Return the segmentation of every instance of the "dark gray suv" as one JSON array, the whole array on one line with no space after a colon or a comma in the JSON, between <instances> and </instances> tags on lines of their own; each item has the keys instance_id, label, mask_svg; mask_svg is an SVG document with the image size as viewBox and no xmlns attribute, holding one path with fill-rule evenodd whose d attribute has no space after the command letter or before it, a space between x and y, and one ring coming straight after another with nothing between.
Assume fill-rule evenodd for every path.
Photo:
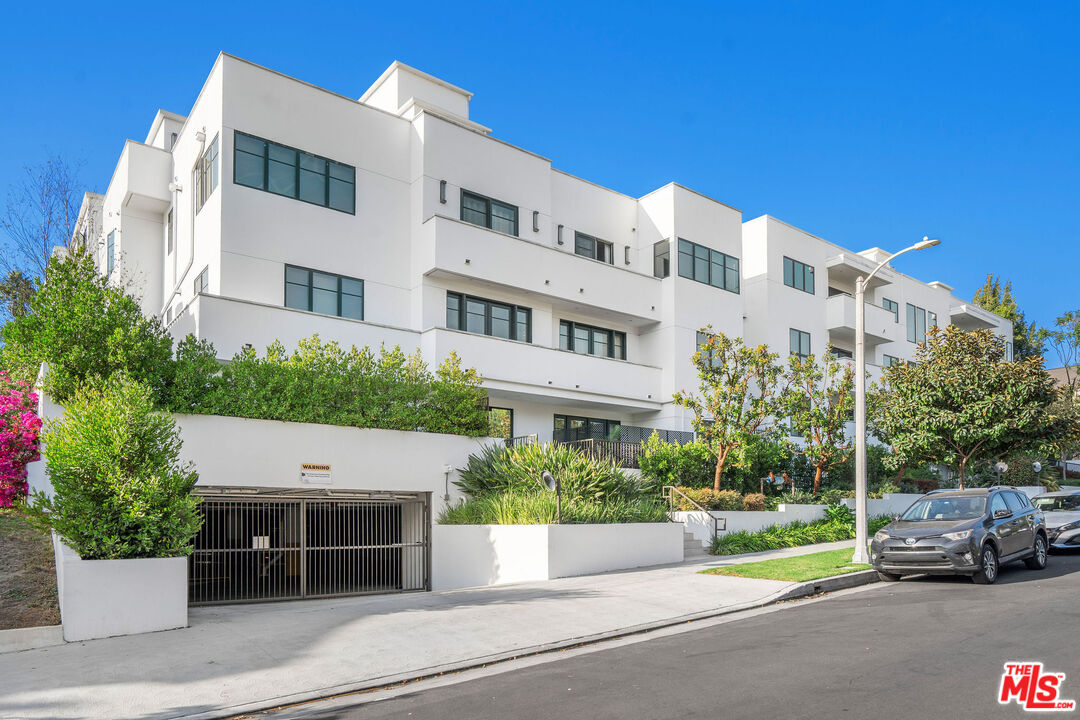
<instances>
[{"instance_id":1,"label":"dark gray suv","mask_svg":"<svg viewBox=\"0 0 1080 720\"><path fill-rule=\"evenodd\" d=\"M871 561L881 580L894 581L907 574L959 574L971 576L974 582L984 584L996 582L1001 564L1022 559L1031 570L1046 568L1048 545L1043 512L1034 507L1023 492L1010 487L995 487L967 490L936 490L917 500L897 519L875 534L871 544Z\"/></svg>"}]
</instances>

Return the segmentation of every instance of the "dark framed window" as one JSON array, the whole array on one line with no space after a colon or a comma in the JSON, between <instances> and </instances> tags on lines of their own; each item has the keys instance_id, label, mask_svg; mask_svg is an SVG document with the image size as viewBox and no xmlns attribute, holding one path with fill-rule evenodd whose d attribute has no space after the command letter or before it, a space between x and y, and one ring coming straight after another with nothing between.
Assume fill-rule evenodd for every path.
<instances>
[{"instance_id":1,"label":"dark framed window","mask_svg":"<svg viewBox=\"0 0 1080 720\"><path fill-rule=\"evenodd\" d=\"M107 236L106 249L106 253L107 277L111 275L115 265L115 231L110 231Z\"/></svg>"},{"instance_id":2,"label":"dark framed window","mask_svg":"<svg viewBox=\"0 0 1080 720\"><path fill-rule=\"evenodd\" d=\"M897 357L886 354L883 354L882 361L883 367L888 367L897 366L901 364L901 360Z\"/></svg>"},{"instance_id":3,"label":"dark framed window","mask_svg":"<svg viewBox=\"0 0 1080 720\"><path fill-rule=\"evenodd\" d=\"M938 328L937 314L932 311L927 311L927 328Z\"/></svg>"},{"instance_id":4,"label":"dark framed window","mask_svg":"<svg viewBox=\"0 0 1080 720\"><path fill-rule=\"evenodd\" d=\"M678 270L679 276L736 293L740 293L739 259L680 238L678 242L679 265Z\"/></svg>"},{"instance_id":5,"label":"dark framed window","mask_svg":"<svg viewBox=\"0 0 1080 720\"><path fill-rule=\"evenodd\" d=\"M488 436L507 440L513 437L513 408L488 407L488 426L489 424Z\"/></svg>"},{"instance_id":6,"label":"dark framed window","mask_svg":"<svg viewBox=\"0 0 1080 720\"><path fill-rule=\"evenodd\" d=\"M531 309L527 308L448 291L446 306L446 328L531 343Z\"/></svg>"},{"instance_id":7,"label":"dark framed window","mask_svg":"<svg viewBox=\"0 0 1080 720\"><path fill-rule=\"evenodd\" d=\"M718 356L714 356L711 351L706 351L706 347L711 337L716 337L705 332L697 331L696 336L696 352L708 352L710 356L708 359L713 368L719 367L722 363L722 359Z\"/></svg>"},{"instance_id":8,"label":"dark framed window","mask_svg":"<svg viewBox=\"0 0 1080 720\"><path fill-rule=\"evenodd\" d=\"M899 305L897 302L887 298L882 298L882 307L887 310L893 312L896 323L899 323Z\"/></svg>"},{"instance_id":9,"label":"dark framed window","mask_svg":"<svg viewBox=\"0 0 1080 720\"><path fill-rule=\"evenodd\" d=\"M216 136L196 163L194 174L196 213L198 213L218 185L219 177L219 138Z\"/></svg>"},{"instance_id":10,"label":"dark framed window","mask_svg":"<svg viewBox=\"0 0 1080 720\"><path fill-rule=\"evenodd\" d=\"M621 421L613 420L556 414L554 418L553 437L554 442L571 442L589 439L602 440L618 440L621 432Z\"/></svg>"},{"instance_id":11,"label":"dark framed window","mask_svg":"<svg viewBox=\"0 0 1080 720\"><path fill-rule=\"evenodd\" d=\"M853 352L849 350L844 349L835 347L831 347L830 352L833 356L839 359L853 359Z\"/></svg>"},{"instance_id":12,"label":"dark framed window","mask_svg":"<svg viewBox=\"0 0 1080 720\"><path fill-rule=\"evenodd\" d=\"M783 259L784 280L784 284L789 287L806 292L810 294L815 294L814 267L785 256Z\"/></svg>"},{"instance_id":13,"label":"dark framed window","mask_svg":"<svg viewBox=\"0 0 1080 720\"><path fill-rule=\"evenodd\" d=\"M193 282L193 292L196 296L204 292L208 292L208 267L204 267L202 271L196 276Z\"/></svg>"},{"instance_id":14,"label":"dark framed window","mask_svg":"<svg viewBox=\"0 0 1080 720\"><path fill-rule=\"evenodd\" d=\"M234 183L239 184L355 215L355 168L329 159L243 133L235 130L234 137Z\"/></svg>"},{"instance_id":15,"label":"dark framed window","mask_svg":"<svg viewBox=\"0 0 1080 720\"><path fill-rule=\"evenodd\" d=\"M587 354L626 360L626 336L624 332L590 326L570 321L560 320L560 349L583 354Z\"/></svg>"},{"instance_id":16,"label":"dark framed window","mask_svg":"<svg viewBox=\"0 0 1080 720\"><path fill-rule=\"evenodd\" d=\"M296 266L285 265L285 303L286 307L327 315L364 320L364 285L363 280Z\"/></svg>"},{"instance_id":17,"label":"dark framed window","mask_svg":"<svg viewBox=\"0 0 1080 720\"><path fill-rule=\"evenodd\" d=\"M666 278L670 276L670 243L667 239L654 244L654 277L661 278Z\"/></svg>"},{"instance_id":18,"label":"dark framed window","mask_svg":"<svg viewBox=\"0 0 1080 720\"><path fill-rule=\"evenodd\" d=\"M807 358L811 353L811 342L810 333L791 328L789 331L790 354L798 356L803 359Z\"/></svg>"},{"instance_id":19,"label":"dark framed window","mask_svg":"<svg viewBox=\"0 0 1080 720\"><path fill-rule=\"evenodd\" d=\"M575 232L575 254L613 265L613 247L612 243L601 240L593 236L578 232Z\"/></svg>"},{"instance_id":20,"label":"dark framed window","mask_svg":"<svg viewBox=\"0 0 1080 720\"><path fill-rule=\"evenodd\" d=\"M925 343L925 338L927 327L927 315L926 310L908 303L906 304L907 336L907 341L920 344Z\"/></svg>"},{"instance_id":21,"label":"dark framed window","mask_svg":"<svg viewBox=\"0 0 1080 720\"><path fill-rule=\"evenodd\" d=\"M461 220L476 225L514 236L518 236L518 207L507 204L469 191L461 190Z\"/></svg>"}]
</instances>

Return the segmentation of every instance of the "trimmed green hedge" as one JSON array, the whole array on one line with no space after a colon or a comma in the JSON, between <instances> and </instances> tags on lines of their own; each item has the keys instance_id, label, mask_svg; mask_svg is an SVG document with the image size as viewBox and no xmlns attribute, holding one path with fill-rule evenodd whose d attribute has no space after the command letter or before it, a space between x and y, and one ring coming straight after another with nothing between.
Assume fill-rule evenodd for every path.
<instances>
[{"instance_id":1,"label":"trimmed green hedge","mask_svg":"<svg viewBox=\"0 0 1080 720\"><path fill-rule=\"evenodd\" d=\"M522 524L553 524L558 518L555 493L523 492L511 490L477 497L446 509L439 515L438 522L445 525L479 524L517 525ZM666 506L654 500L640 498L632 500L616 499L602 501L589 501L578 498L563 502L562 523L589 524L660 522L668 522Z\"/></svg>"}]
</instances>

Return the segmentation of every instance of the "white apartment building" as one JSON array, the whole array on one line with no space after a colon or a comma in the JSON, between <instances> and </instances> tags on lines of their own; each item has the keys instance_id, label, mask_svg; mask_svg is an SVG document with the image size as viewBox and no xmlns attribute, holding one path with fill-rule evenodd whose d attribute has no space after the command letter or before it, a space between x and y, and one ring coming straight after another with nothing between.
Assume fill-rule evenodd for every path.
<instances>
[{"instance_id":1,"label":"white apartment building","mask_svg":"<svg viewBox=\"0 0 1080 720\"><path fill-rule=\"evenodd\" d=\"M690 415L670 402L675 390L697 388L690 357L704 325L781 352L853 351L854 281L884 255L879 249L853 253L766 215L744 223L740 211L673 182L637 199L562 172L548 159L504 142L469 117L470 92L395 61L359 99L348 98L229 55L220 54L187 117L159 111L144 142L127 140L105 196L88 196L78 230L96 242L99 268L140 296L145 313L161 315L177 338L191 333L212 342L223 359L249 343L260 350L276 339L288 346L314 333L345 345L399 345L406 350L420 349L432 367L453 351L483 375L492 406L512 411L513 435L537 434L540 439L614 436L617 426L691 430ZM875 280L867 314L868 361L879 366L911 357L930 324L994 328L1011 341L1010 323L954 296L943 282L923 283L887 267Z\"/></svg>"}]
</instances>

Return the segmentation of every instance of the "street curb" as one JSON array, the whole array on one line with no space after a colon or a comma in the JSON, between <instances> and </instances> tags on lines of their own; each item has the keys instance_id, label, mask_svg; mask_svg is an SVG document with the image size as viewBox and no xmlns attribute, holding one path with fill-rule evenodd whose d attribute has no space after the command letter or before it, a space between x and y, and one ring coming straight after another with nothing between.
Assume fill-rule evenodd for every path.
<instances>
[{"instance_id":1,"label":"street curb","mask_svg":"<svg viewBox=\"0 0 1080 720\"><path fill-rule=\"evenodd\" d=\"M62 625L54 625L0 630L0 654L10 653L60 645L64 644Z\"/></svg>"},{"instance_id":2,"label":"street curb","mask_svg":"<svg viewBox=\"0 0 1080 720\"><path fill-rule=\"evenodd\" d=\"M759 600L652 622L596 634L576 637L436 666L334 686L188 715L173 716L178 720L217 720L277 709L337 697L363 693L502 663L507 661L559 651L645 633L675 626L765 607L781 602L878 582L876 571L867 570L800 583L780 590Z\"/></svg>"}]
</instances>

